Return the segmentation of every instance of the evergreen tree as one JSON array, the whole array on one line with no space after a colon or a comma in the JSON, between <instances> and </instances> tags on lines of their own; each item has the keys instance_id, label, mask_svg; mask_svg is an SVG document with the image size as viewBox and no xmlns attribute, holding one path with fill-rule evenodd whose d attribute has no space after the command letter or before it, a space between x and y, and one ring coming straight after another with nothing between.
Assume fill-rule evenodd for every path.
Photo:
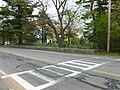
<instances>
[{"instance_id":1,"label":"evergreen tree","mask_svg":"<svg viewBox=\"0 0 120 90\"><path fill-rule=\"evenodd\" d=\"M0 13L1 17L2 18L3 18L2 22L6 23L7 25L9 22L10 28L7 29L7 32L11 32L15 34L16 34L16 35L18 38L18 44L21 45L23 41L22 42L23 37L23 33L25 33L24 28L23 30L23 26L25 22L27 23L32 15L33 9L33 8L29 1L27 0L2 0L4 1L8 4L4 7L1 7Z\"/></svg>"},{"instance_id":2,"label":"evergreen tree","mask_svg":"<svg viewBox=\"0 0 120 90\"><path fill-rule=\"evenodd\" d=\"M76 2L79 4L83 3L87 3L82 5L86 11L83 15L82 19L86 22L84 22L85 24L85 32L84 30L85 35L87 34L89 42L92 43L93 48L101 50L104 50L105 51L107 47L106 48L107 44L107 39L108 23L108 0L90 0L85 2L86 1L84 0L84 2L81 1ZM120 27L120 22L119 24L120 18L119 19L120 11L119 13L120 9L120 1L118 0L112 0L112 4L111 21L111 44L110 42L111 51L112 51L116 52L115 51L119 52L120 50L120 32L119 32L120 30L119 25ZM87 21L90 20L90 22Z\"/></svg>"}]
</instances>

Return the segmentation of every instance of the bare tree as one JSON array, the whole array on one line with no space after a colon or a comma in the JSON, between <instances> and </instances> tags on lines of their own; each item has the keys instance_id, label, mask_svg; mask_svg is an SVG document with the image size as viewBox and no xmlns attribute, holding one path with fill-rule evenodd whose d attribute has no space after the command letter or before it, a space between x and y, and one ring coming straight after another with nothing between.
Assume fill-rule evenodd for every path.
<instances>
[{"instance_id":1,"label":"bare tree","mask_svg":"<svg viewBox=\"0 0 120 90\"><path fill-rule=\"evenodd\" d=\"M69 10L67 6L69 4L67 2L70 0L51 0L52 4L53 4L55 9L57 13L56 12L57 16L56 15L57 19L57 20L59 24L59 27L54 23L52 18L47 14L45 8L46 8L46 4L45 6L41 0L38 1L41 3L42 9L38 9L43 11L41 12L43 13L45 17L45 21L46 20L48 25L54 30L54 33L56 37L58 44L59 47L64 47L64 38L65 34L64 36L65 30L67 30L67 28L68 28L70 24L73 20L76 14L80 7L80 6L75 9L77 10L72 9L74 10L74 12L69 18L69 20L68 18L66 22L64 17L68 10Z\"/></svg>"}]
</instances>

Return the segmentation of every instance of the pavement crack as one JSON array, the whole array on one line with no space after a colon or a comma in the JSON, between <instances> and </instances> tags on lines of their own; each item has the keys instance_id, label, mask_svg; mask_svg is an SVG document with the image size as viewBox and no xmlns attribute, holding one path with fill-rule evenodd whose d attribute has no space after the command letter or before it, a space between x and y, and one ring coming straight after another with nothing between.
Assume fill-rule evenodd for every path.
<instances>
[{"instance_id":1,"label":"pavement crack","mask_svg":"<svg viewBox=\"0 0 120 90\"><path fill-rule=\"evenodd\" d=\"M32 67L34 70L34 66L36 68L41 68L41 66L36 65L32 63L27 63L23 64L16 66L17 69L21 67L27 67L25 66L29 67Z\"/></svg>"},{"instance_id":2,"label":"pavement crack","mask_svg":"<svg viewBox=\"0 0 120 90\"><path fill-rule=\"evenodd\" d=\"M120 90L120 87L119 86L120 86L120 80L116 80L116 79L109 78L104 76L100 76L100 75L94 75L94 74L90 74L85 72L75 77L71 77L76 80L81 82L87 84L93 87L101 89L101 90ZM99 79L105 79L105 81L104 82L103 85L99 85L99 83L98 82L100 82ZM96 82L91 80L95 80L95 78L100 78L97 80L98 82ZM97 83L98 83L98 84Z\"/></svg>"}]
</instances>

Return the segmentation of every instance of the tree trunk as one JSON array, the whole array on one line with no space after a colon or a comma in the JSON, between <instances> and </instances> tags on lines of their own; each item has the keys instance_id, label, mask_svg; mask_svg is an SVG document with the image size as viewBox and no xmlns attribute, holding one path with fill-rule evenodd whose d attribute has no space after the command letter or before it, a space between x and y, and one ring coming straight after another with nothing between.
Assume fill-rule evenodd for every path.
<instances>
[{"instance_id":1,"label":"tree trunk","mask_svg":"<svg viewBox=\"0 0 120 90\"><path fill-rule=\"evenodd\" d=\"M69 47L71 42L70 37L70 35L68 35L68 42L67 47Z\"/></svg>"},{"instance_id":2,"label":"tree trunk","mask_svg":"<svg viewBox=\"0 0 120 90\"><path fill-rule=\"evenodd\" d=\"M19 33L18 38L18 45L22 45L22 33Z\"/></svg>"},{"instance_id":3,"label":"tree trunk","mask_svg":"<svg viewBox=\"0 0 120 90\"><path fill-rule=\"evenodd\" d=\"M58 46L60 47L64 47L64 37L62 35L59 40Z\"/></svg>"},{"instance_id":4,"label":"tree trunk","mask_svg":"<svg viewBox=\"0 0 120 90\"><path fill-rule=\"evenodd\" d=\"M5 45L5 38L3 38L2 41L2 45Z\"/></svg>"},{"instance_id":5,"label":"tree trunk","mask_svg":"<svg viewBox=\"0 0 120 90\"><path fill-rule=\"evenodd\" d=\"M5 45L5 36L3 32L2 44L3 45Z\"/></svg>"},{"instance_id":6,"label":"tree trunk","mask_svg":"<svg viewBox=\"0 0 120 90\"><path fill-rule=\"evenodd\" d=\"M61 36L56 34L57 44L58 42L58 47L64 47L64 37Z\"/></svg>"},{"instance_id":7,"label":"tree trunk","mask_svg":"<svg viewBox=\"0 0 120 90\"><path fill-rule=\"evenodd\" d=\"M10 44L12 44L12 39L10 37L9 40Z\"/></svg>"},{"instance_id":8,"label":"tree trunk","mask_svg":"<svg viewBox=\"0 0 120 90\"><path fill-rule=\"evenodd\" d=\"M44 31L42 26L42 43L44 43Z\"/></svg>"},{"instance_id":9,"label":"tree trunk","mask_svg":"<svg viewBox=\"0 0 120 90\"><path fill-rule=\"evenodd\" d=\"M46 30L43 26L42 29L42 43L46 43L47 42L46 31Z\"/></svg>"}]
</instances>

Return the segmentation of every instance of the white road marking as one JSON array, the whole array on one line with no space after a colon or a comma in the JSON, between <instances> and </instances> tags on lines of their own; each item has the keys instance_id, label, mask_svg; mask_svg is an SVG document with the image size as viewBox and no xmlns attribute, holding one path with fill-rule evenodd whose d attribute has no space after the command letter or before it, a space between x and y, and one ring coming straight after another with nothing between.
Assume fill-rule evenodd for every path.
<instances>
[{"instance_id":1,"label":"white road marking","mask_svg":"<svg viewBox=\"0 0 120 90\"><path fill-rule=\"evenodd\" d=\"M57 78L59 79L54 80L54 79L49 77L49 75L47 76L43 74L36 71L36 70L32 70L26 71L15 73L8 75L4 74L6 75L1 77L4 78L2 79L10 77L20 84L22 86L27 90L41 90L51 86L60 82L66 79L64 78L67 77L72 77L77 75L81 73L83 73L77 70L71 70L71 69L60 66L58 65L62 65L67 66L74 68L77 68L81 70L89 70L102 65L102 64L106 64L104 63L98 63L100 64L86 61L76 60L71 60L73 61L68 61L60 63L59 63L55 65L44 66L43 68L38 68L37 70L46 70L50 72L55 73L61 76L62 77ZM31 74L39 78L45 80L43 81L47 81L47 83L41 85L36 87L31 84L19 76L20 75L22 74L23 75L26 73ZM57 68L65 71L72 72L65 75L54 70L48 69L51 68ZM82 66L86 66L87 67L82 67ZM71 64L75 64L75 65L71 65ZM81 65L79 66L75 66L77 65Z\"/></svg>"},{"instance_id":2,"label":"white road marking","mask_svg":"<svg viewBox=\"0 0 120 90\"><path fill-rule=\"evenodd\" d=\"M39 78L41 78L46 81L49 82L53 81L54 80L46 76L39 73L33 72L28 72L31 74Z\"/></svg>"},{"instance_id":3,"label":"white road marking","mask_svg":"<svg viewBox=\"0 0 120 90\"><path fill-rule=\"evenodd\" d=\"M116 59L119 61L120 61L120 59Z\"/></svg>"},{"instance_id":4,"label":"white road marking","mask_svg":"<svg viewBox=\"0 0 120 90\"><path fill-rule=\"evenodd\" d=\"M4 71L0 70L0 74L1 73L6 76L7 75Z\"/></svg>"},{"instance_id":5,"label":"white road marking","mask_svg":"<svg viewBox=\"0 0 120 90\"><path fill-rule=\"evenodd\" d=\"M94 65L99 63L95 63L86 61L74 60L72 61L74 61L86 64L93 64Z\"/></svg>"},{"instance_id":6,"label":"white road marking","mask_svg":"<svg viewBox=\"0 0 120 90\"><path fill-rule=\"evenodd\" d=\"M58 67L53 65L50 67L56 67L54 68L62 69L66 71L73 72L78 72L76 71L65 68L61 67ZM59 65L58 63L57 65ZM47 66L46 68L48 68Z\"/></svg>"},{"instance_id":7,"label":"white road marking","mask_svg":"<svg viewBox=\"0 0 120 90\"><path fill-rule=\"evenodd\" d=\"M93 57L96 58L100 58L98 57Z\"/></svg>"},{"instance_id":8,"label":"white road marking","mask_svg":"<svg viewBox=\"0 0 120 90\"><path fill-rule=\"evenodd\" d=\"M59 67L51 65L52 66L48 66L44 68L52 67L56 68L67 71L71 72L72 74L65 75L65 77L71 77L81 73L81 72L73 70L67 69L68 68ZM59 65L58 63L57 65Z\"/></svg>"},{"instance_id":9,"label":"white road marking","mask_svg":"<svg viewBox=\"0 0 120 90\"><path fill-rule=\"evenodd\" d=\"M28 70L30 71L26 71L15 73L7 75L0 77L3 79L10 77L14 75L18 75L28 73L32 71L33 70Z\"/></svg>"},{"instance_id":10,"label":"white road marking","mask_svg":"<svg viewBox=\"0 0 120 90\"><path fill-rule=\"evenodd\" d=\"M60 79L52 81L49 83L42 85L36 87L35 90L41 90L54 85L65 80L65 78L60 78Z\"/></svg>"},{"instance_id":11,"label":"white road marking","mask_svg":"<svg viewBox=\"0 0 120 90\"><path fill-rule=\"evenodd\" d=\"M60 63L59 65L62 65L71 67L80 69L85 70L85 68L72 65L64 63Z\"/></svg>"},{"instance_id":12,"label":"white road marking","mask_svg":"<svg viewBox=\"0 0 120 90\"><path fill-rule=\"evenodd\" d=\"M103 64L97 64L93 66L90 66L90 67L83 69L85 70L89 70L100 66L106 63L101 63Z\"/></svg>"},{"instance_id":13,"label":"white road marking","mask_svg":"<svg viewBox=\"0 0 120 90\"><path fill-rule=\"evenodd\" d=\"M71 61L73 62L70 64L74 64L84 66L88 66L88 67L92 65L90 65L84 64L75 62Z\"/></svg>"},{"instance_id":14,"label":"white road marking","mask_svg":"<svg viewBox=\"0 0 120 90\"><path fill-rule=\"evenodd\" d=\"M65 75L60 73L59 73L52 70L48 69L45 68L45 70L55 73L59 75Z\"/></svg>"},{"instance_id":15,"label":"white road marking","mask_svg":"<svg viewBox=\"0 0 120 90\"><path fill-rule=\"evenodd\" d=\"M16 75L12 75L11 78L18 82L19 84L27 90L35 90L35 87L33 85L26 81L22 78Z\"/></svg>"},{"instance_id":16,"label":"white road marking","mask_svg":"<svg viewBox=\"0 0 120 90\"><path fill-rule=\"evenodd\" d=\"M116 61L120 60L120 59L111 58L107 57L109 58L105 57L90 57L93 58L104 60L109 60L105 62L112 61Z\"/></svg>"}]
</instances>

